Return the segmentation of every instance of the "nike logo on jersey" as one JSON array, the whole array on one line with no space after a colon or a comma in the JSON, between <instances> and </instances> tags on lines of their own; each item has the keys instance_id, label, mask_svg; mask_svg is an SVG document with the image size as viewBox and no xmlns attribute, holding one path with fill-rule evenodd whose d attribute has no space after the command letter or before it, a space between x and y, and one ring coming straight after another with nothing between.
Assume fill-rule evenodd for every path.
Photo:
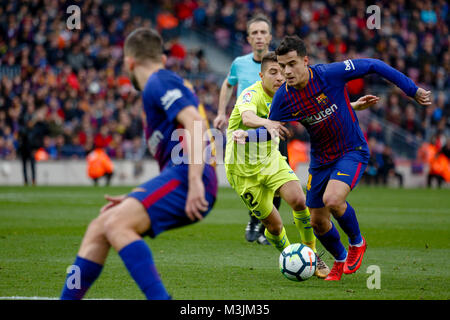
<instances>
[{"instance_id":1,"label":"nike logo on jersey","mask_svg":"<svg viewBox=\"0 0 450 320\"><path fill-rule=\"evenodd\" d=\"M349 174L341 173L339 170L337 173L338 176L351 176Z\"/></svg>"},{"instance_id":2,"label":"nike logo on jersey","mask_svg":"<svg viewBox=\"0 0 450 320\"><path fill-rule=\"evenodd\" d=\"M295 113L292 113L292 116L297 116L300 112L300 110Z\"/></svg>"}]
</instances>

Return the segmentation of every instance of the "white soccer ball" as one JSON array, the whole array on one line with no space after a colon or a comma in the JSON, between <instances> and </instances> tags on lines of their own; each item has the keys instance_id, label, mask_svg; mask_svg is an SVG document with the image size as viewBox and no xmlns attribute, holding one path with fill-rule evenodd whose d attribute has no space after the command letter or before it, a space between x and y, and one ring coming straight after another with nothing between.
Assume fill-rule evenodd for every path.
<instances>
[{"instance_id":1,"label":"white soccer ball","mask_svg":"<svg viewBox=\"0 0 450 320\"><path fill-rule=\"evenodd\" d=\"M284 249L279 258L279 267L282 274L288 279L294 281L304 281L310 278L314 274L316 267L316 255L312 249L300 243L290 245Z\"/></svg>"}]
</instances>

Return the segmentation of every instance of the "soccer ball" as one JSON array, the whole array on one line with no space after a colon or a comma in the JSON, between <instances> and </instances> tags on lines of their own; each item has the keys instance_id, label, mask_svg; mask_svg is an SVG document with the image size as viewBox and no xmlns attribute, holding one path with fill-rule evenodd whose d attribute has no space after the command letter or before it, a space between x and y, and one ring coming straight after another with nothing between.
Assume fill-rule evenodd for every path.
<instances>
[{"instance_id":1,"label":"soccer ball","mask_svg":"<svg viewBox=\"0 0 450 320\"><path fill-rule=\"evenodd\" d=\"M288 279L294 281L303 281L308 279L314 274L316 267L316 256L312 249L300 243L290 245L284 249L279 258L279 267L282 274Z\"/></svg>"}]
</instances>

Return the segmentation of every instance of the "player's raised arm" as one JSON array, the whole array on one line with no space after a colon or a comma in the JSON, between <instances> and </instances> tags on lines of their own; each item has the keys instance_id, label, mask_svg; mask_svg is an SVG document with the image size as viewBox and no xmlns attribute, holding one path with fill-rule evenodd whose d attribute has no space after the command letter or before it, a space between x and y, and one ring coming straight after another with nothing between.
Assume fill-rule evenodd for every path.
<instances>
[{"instance_id":1,"label":"player's raised arm","mask_svg":"<svg viewBox=\"0 0 450 320\"><path fill-rule=\"evenodd\" d=\"M224 80L221 87L219 95L218 111L213 123L214 127L220 130L225 130L228 124L228 120L226 114L226 108L232 96L234 87L237 85L238 81L236 70L236 65L234 60L230 68L230 72Z\"/></svg>"},{"instance_id":2,"label":"player's raised arm","mask_svg":"<svg viewBox=\"0 0 450 320\"><path fill-rule=\"evenodd\" d=\"M227 121L226 112L226 108L231 98L233 91L234 86L232 85L228 82L228 78L226 78L223 82L220 90L219 99L218 110L216 118L215 118L213 123L214 127L220 130L224 130L226 128L228 120Z\"/></svg>"},{"instance_id":3,"label":"player's raised arm","mask_svg":"<svg viewBox=\"0 0 450 320\"><path fill-rule=\"evenodd\" d=\"M289 130L285 127L284 127L282 123L259 117L252 111L246 111L242 113L242 120L244 125L251 128L255 128L264 127L259 130L262 130L265 128L268 132L272 132L274 130L279 133L283 140L289 135Z\"/></svg>"},{"instance_id":4,"label":"player's raised arm","mask_svg":"<svg viewBox=\"0 0 450 320\"><path fill-rule=\"evenodd\" d=\"M332 63L327 65L323 65L320 69L326 74L327 78L347 82L353 79L360 78L366 75L375 73L395 84L401 89L410 97L415 99L420 104L426 106L431 104L431 92L425 90L417 87L413 81L402 73L388 65L381 60L368 58L369 59L360 59L346 60L342 62Z\"/></svg>"},{"instance_id":5,"label":"player's raised arm","mask_svg":"<svg viewBox=\"0 0 450 320\"><path fill-rule=\"evenodd\" d=\"M203 134L206 130L206 126L202 117L194 106L188 106L184 108L177 114L176 119L179 123L183 125L185 129L189 134L187 144L189 159L189 168L188 179L189 183L188 188L188 194L185 209L187 216L192 220L203 218L201 212L208 210L208 203L205 197L205 189L202 179L204 166L203 151L205 147L205 142L203 138ZM197 129L201 127L201 131Z\"/></svg>"}]
</instances>

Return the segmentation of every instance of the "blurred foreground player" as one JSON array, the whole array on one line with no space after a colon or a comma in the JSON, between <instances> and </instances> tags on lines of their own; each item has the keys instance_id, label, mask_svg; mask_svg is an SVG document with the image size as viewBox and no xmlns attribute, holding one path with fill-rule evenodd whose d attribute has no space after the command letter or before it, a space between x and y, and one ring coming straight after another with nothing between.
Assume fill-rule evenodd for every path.
<instances>
[{"instance_id":1,"label":"blurred foreground player","mask_svg":"<svg viewBox=\"0 0 450 320\"><path fill-rule=\"evenodd\" d=\"M163 49L162 39L156 31L146 28L138 28L127 37L124 47L124 61L125 67L135 88L141 90L146 118L146 135L151 152L158 162L161 170L160 175L146 182L127 195L113 197L105 196L109 203L102 208L98 217L91 222L83 239L74 264L80 268L81 288L75 289L66 281L60 299L81 299L100 274L111 246L117 251L133 279L148 299L162 300L171 298L162 283L154 264L151 252L142 236L147 235L154 237L166 230L190 224L203 218L212 208L217 194L217 182L215 168L209 164L205 164L203 153L206 143L203 138L205 123L197 109L198 101L193 92L184 85L184 81L174 73L164 69L166 58L162 53ZM185 147L173 153L181 158L171 159L172 149L180 147L179 141L171 139L172 133L178 128L183 128L183 142Z\"/></svg>"}]
</instances>

